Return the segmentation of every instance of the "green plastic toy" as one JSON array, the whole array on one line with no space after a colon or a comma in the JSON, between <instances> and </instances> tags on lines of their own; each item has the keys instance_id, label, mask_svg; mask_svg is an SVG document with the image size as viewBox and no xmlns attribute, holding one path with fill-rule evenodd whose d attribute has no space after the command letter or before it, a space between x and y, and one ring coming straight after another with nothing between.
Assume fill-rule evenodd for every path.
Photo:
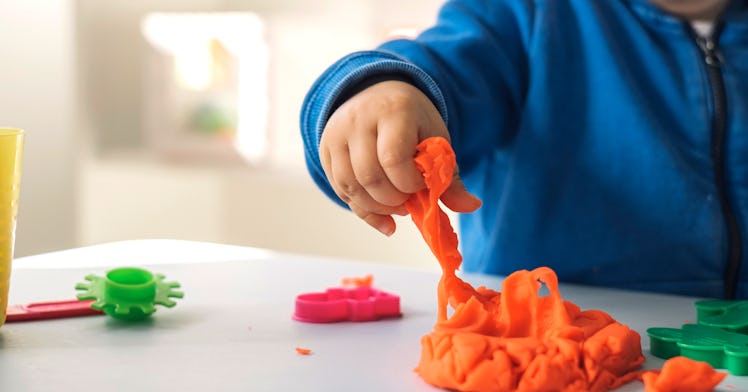
<instances>
[{"instance_id":1,"label":"green plastic toy","mask_svg":"<svg viewBox=\"0 0 748 392\"><path fill-rule=\"evenodd\" d=\"M705 325L693 324L686 324L681 329L665 328L651 328L646 331L651 341L650 350L653 355L666 359L680 355L696 360L708 362L713 368L726 369L732 374L740 376L748 374L748 335L732 332L719 328Z\"/></svg>"},{"instance_id":2,"label":"green plastic toy","mask_svg":"<svg viewBox=\"0 0 748 392\"><path fill-rule=\"evenodd\" d=\"M714 368L726 369L732 374L740 376L748 375L748 308L748 301L736 301L707 300L696 302L698 324L684 324L681 329L667 328L647 328L647 333L650 338L650 350L653 355L665 359L680 355L696 360L707 362Z\"/></svg>"},{"instance_id":3,"label":"green plastic toy","mask_svg":"<svg viewBox=\"0 0 748 392\"><path fill-rule=\"evenodd\" d=\"M748 301L703 300L695 303L697 310L698 323L704 325L712 326L744 334L748 334Z\"/></svg>"},{"instance_id":4,"label":"green plastic toy","mask_svg":"<svg viewBox=\"0 0 748 392\"><path fill-rule=\"evenodd\" d=\"M174 307L177 303L169 298L183 298L183 292L173 290L180 287L179 282L164 282L164 275L152 273L144 269L129 267L124 267L108 271L104 277L91 274L84 278L91 283L80 283L75 286L76 290L86 290L76 296L80 300L96 300L90 307L102 311L112 317L123 320L135 321L144 319L156 311L155 305L157 304L169 307Z\"/></svg>"}]
</instances>

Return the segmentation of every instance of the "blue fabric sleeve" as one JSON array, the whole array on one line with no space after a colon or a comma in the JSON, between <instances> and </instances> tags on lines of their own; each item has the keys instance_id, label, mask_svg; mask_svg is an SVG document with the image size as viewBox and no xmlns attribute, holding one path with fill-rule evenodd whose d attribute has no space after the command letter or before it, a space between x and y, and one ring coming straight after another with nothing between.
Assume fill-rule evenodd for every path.
<instances>
[{"instance_id":1,"label":"blue fabric sleeve","mask_svg":"<svg viewBox=\"0 0 748 392\"><path fill-rule=\"evenodd\" d=\"M436 25L423 33L415 40L398 40L385 43L379 50L397 53L422 69L434 79L442 92L450 115L448 127L461 171L468 170L490 151L511 140L517 129L528 83L528 60L537 6L534 1L516 0L456 0L448 2L442 7Z\"/></svg>"},{"instance_id":2,"label":"blue fabric sleeve","mask_svg":"<svg viewBox=\"0 0 748 392\"><path fill-rule=\"evenodd\" d=\"M302 108L301 129L304 140L307 166L312 177L325 193L339 204L344 205L334 193L327 180L321 165L318 152L321 134L338 98L368 78L386 74L405 76L431 99L447 124L460 166L464 169L489 148L512 135L517 123L526 85L527 47L531 34L533 6L531 1L509 0L488 2L480 0L454 0L446 3L441 9L437 23L414 40L401 39L387 42L374 51L357 52L345 57L326 70L310 89Z\"/></svg>"}]
</instances>

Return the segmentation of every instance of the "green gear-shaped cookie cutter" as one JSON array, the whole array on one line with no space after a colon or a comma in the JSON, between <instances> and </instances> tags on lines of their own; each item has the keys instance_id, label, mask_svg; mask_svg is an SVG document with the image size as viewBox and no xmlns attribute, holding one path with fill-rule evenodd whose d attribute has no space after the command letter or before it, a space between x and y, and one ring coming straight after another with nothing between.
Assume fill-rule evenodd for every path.
<instances>
[{"instance_id":1,"label":"green gear-shaped cookie cutter","mask_svg":"<svg viewBox=\"0 0 748 392\"><path fill-rule=\"evenodd\" d=\"M132 321L145 319L156 311L156 304L168 307L174 307L177 303L170 298L182 298L185 293L173 290L180 287L179 282L164 282L165 276L161 274L154 274L145 269L130 267L123 267L110 270L103 277L92 274L85 276L85 280L91 283L79 283L75 286L76 290L86 290L76 296L80 300L95 300L90 307L100 310L112 317L119 319Z\"/></svg>"}]
</instances>

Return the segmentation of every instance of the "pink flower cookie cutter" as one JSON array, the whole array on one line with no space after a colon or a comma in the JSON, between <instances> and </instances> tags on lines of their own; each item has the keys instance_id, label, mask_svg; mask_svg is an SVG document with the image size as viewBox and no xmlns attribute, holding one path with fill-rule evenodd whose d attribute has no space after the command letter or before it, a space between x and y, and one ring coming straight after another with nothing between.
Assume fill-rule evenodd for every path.
<instances>
[{"instance_id":1,"label":"pink flower cookie cutter","mask_svg":"<svg viewBox=\"0 0 748 392\"><path fill-rule=\"evenodd\" d=\"M293 319L303 322L314 323L329 323L347 321L362 322L402 316L400 309L400 297L395 295L366 286L351 288L330 288L323 292L307 293L301 294L296 297Z\"/></svg>"}]
</instances>

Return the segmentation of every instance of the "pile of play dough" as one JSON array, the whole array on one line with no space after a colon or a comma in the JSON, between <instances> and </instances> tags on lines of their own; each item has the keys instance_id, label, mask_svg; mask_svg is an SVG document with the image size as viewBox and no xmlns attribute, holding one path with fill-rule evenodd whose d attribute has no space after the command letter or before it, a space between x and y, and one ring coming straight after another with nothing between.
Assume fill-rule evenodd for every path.
<instances>
[{"instance_id":1,"label":"pile of play dough","mask_svg":"<svg viewBox=\"0 0 748 392\"><path fill-rule=\"evenodd\" d=\"M684 358L672 363L670 372L642 372L636 371L644 360L638 333L619 323L606 313L598 310L582 310L574 304L561 298L555 273L549 267L515 272L504 280L501 293L483 287L475 289L455 275L463 259L457 248L457 238L446 215L438 205L439 198L451 183L455 166L455 156L447 141L441 138L430 138L419 144L415 163L423 173L427 188L413 195L405 204L428 245L439 260L443 272L438 288L438 319L433 331L422 338L422 355L416 371L427 382L440 387L463 391L605 391L613 389L635 378L643 378L648 391L708 391L720 382L724 376L706 368L684 384L682 375L702 365ZM538 291L544 283L550 294L540 296ZM449 316L447 306L454 310Z\"/></svg>"}]
</instances>

